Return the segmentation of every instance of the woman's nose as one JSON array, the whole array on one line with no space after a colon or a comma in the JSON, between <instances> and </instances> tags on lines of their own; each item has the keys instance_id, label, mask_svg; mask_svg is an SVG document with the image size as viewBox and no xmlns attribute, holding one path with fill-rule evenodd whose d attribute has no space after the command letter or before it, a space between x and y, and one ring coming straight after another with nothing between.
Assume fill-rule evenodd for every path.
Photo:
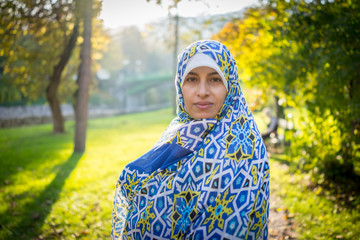
<instances>
[{"instance_id":1,"label":"woman's nose","mask_svg":"<svg viewBox=\"0 0 360 240\"><path fill-rule=\"evenodd\" d=\"M209 95L209 87L207 81L203 79L202 78L199 82L198 87L198 95L201 97Z\"/></svg>"}]
</instances>

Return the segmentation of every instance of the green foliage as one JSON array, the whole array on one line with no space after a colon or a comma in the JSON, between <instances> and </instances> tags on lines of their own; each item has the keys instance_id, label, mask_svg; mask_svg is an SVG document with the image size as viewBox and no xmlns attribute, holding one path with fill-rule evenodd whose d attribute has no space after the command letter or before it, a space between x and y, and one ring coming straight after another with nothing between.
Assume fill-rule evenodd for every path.
<instances>
[{"instance_id":1,"label":"green foliage","mask_svg":"<svg viewBox=\"0 0 360 240\"><path fill-rule=\"evenodd\" d=\"M289 74L288 83L297 86L296 81L304 84L301 90L296 90L303 99L303 103L308 111L308 124L303 130L303 137L308 140L304 150L310 155L311 163L330 178L347 175L353 173L353 164L360 160L356 153L360 142L360 96L357 92L360 92L360 31L357 27L360 23L360 7L359 2L318 2L289 4L278 0L277 5L293 11L285 25L278 27L283 33L283 39L297 43L297 52L293 55L294 60L289 62L290 68L286 68L285 74ZM343 170L338 172L339 166Z\"/></svg>"},{"instance_id":2,"label":"green foliage","mask_svg":"<svg viewBox=\"0 0 360 240\"><path fill-rule=\"evenodd\" d=\"M32 102L40 97L45 97L45 91L49 84L50 78L53 73L55 65L59 63L60 56L66 51L66 46L76 23L78 22L79 14L76 4L81 0L52 1L48 0L44 1L4 1L0 3L1 10L0 15L0 37L2 40L0 43L0 72L1 76L0 81L1 88L0 93L0 103L23 100L22 101ZM74 77L77 73L79 64L79 45L83 39L79 38L77 42L77 46L73 52L69 63L62 73L60 86L58 92L59 101L63 102L69 99L73 94L76 88ZM102 29L102 26L99 20L94 19L93 56L94 63L101 58L101 50L107 43L107 38ZM101 7L101 2L96 1L94 5L95 16L99 15ZM96 71L98 67L95 63L92 70Z\"/></svg>"},{"instance_id":3,"label":"green foliage","mask_svg":"<svg viewBox=\"0 0 360 240\"><path fill-rule=\"evenodd\" d=\"M296 119L300 123L292 140L293 159L305 170L311 170L315 173L322 174L331 179L346 178L353 174L355 165L359 164L360 128L360 60L360 31L358 27L360 23L360 6L358 1L295 1L275 0L266 2L260 7L248 9L244 18L228 24L216 37L229 46L237 61L241 79L251 87L256 87L262 90L263 102L267 102L269 95L273 94L279 97L279 104L285 106L292 106L303 112L302 118Z\"/></svg>"},{"instance_id":4,"label":"green foliage","mask_svg":"<svg viewBox=\"0 0 360 240\"><path fill-rule=\"evenodd\" d=\"M1 4L1 9L0 20L2 31L1 37L3 40L0 45L0 56L4 57L2 74L7 81L1 81L8 89L15 88L26 99L31 100L36 100L39 96L43 96L54 67L57 63L60 55L63 50L74 24L75 7L72 1L42 1L37 3L29 1L7 1ZM14 94L1 95L2 102L13 99L19 100L14 91Z\"/></svg>"}]
</instances>

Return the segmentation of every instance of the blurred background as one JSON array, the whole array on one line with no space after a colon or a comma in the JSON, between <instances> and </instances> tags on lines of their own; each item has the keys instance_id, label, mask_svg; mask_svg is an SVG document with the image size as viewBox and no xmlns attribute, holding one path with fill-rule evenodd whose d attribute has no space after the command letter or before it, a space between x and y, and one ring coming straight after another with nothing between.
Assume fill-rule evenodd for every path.
<instances>
[{"instance_id":1,"label":"blurred background","mask_svg":"<svg viewBox=\"0 0 360 240\"><path fill-rule=\"evenodd\" d=\"M192 42L202 39L209 39L223 28L226 22L244 15L244 6L256 5L257 1L182 1L175 7L176 1L155 1L137 0L129 2L105 0L96 2L94 8L92 46L92 77L90 87L90 116L104 116L174 106L174 79L177 56L182 49ZM61 79L56 94L62 109L61 115L70 120L74 113L73 108L76 89L77 70L80 64L79 55L82 37L80 35L71 49L67 45L77 20L76 13L77 9L72 0L50 5L53 9L46 9L46 1L36 4L19 1L7 4L3 3L3 31L4 37L2 57L1 105L0 126L6 127L43 122L51 122L51 113L46 95L52 73L63 53L67 51L70 56L61 72ZM43 10L48 16L39 16ZM21 28L29 28L25 33Z\"/></svg>"},{"instance_id":2,"label":"blurred background","mask_svg":"<svg viewBox=\"0 0 360 240\"><path fill-rule=\"evenodd\" d=\"M262 133L268 132L271 121L276 121L277 129L266 140L272 168L272 203L270 211L281 224L275 225L273 220L269 233L270 239L360 239L360 2L356 0L142 0L40 0L36 1L2 0L0 4L0 233L0 239L108 239L110 233L113 190L122 168L129 162L149 150L175 115L175 96L174 83L177 55L188 44L201 39L213 39L224 43L236 59L241 87Z\"/></svg>"}]
</instances>

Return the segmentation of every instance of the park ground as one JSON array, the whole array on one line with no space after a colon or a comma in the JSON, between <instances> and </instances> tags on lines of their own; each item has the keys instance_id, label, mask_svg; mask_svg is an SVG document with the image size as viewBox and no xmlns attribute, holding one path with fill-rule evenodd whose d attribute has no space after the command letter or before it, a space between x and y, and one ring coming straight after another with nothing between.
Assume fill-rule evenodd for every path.
<instances>
[{"instance_id":1,"label":"park ground","mask_svg":"<svg viewBox=\"0 0 360 240\"><path fill-rule=\"evenodd\" d=\"M128 162L140 156L152 147L173 117L170 109L157 111L90 120L88 127L86 154L72 154L74 122L66 122L66 134L56 135L51 134L52 126L49 124L0 130L0 239L106 239L110 237L112 203L115 184L121 170ZM360 202L359 195L347 196L348 204L344 204L330 191L312 183L308 174L292 168L291 159L285 151L281 153L272 154L270 158L271 176L270 226L269 231L270 239L360 239Z\"/></svg>"}]
</instances>

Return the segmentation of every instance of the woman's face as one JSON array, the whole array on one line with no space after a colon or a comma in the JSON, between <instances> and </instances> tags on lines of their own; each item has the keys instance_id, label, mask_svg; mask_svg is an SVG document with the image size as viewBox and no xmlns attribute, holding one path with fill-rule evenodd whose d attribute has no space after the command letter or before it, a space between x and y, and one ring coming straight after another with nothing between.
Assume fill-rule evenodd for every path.
<instances>
[{"instance_id":1,"label":"woman's face","mask_svg":"<svg viewBox=\"0 0 360 240\"><path fill-rule=\"evenodd\" d=\"M215 118L217 114L220 110L222 106L227 95L227 91L221 78L217 71L209 67L204 66L195 68L189 72L185 78L182 88L183 97L185 105L186 110L191 117L195 119Z\"/></svg>"}]
</instances>

